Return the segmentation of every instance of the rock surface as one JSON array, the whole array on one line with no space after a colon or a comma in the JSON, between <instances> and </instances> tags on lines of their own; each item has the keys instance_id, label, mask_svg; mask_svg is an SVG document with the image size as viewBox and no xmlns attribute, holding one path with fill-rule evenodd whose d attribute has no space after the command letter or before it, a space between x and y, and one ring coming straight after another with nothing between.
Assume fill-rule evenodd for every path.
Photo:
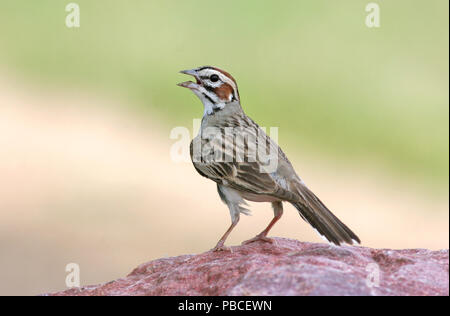
<instances>
[{"instance_id":1,"label":"rock surface","mask_svg":"<svg viewBox=\"0 0 450 316\"><path fill-rule=\"evenodd\" d=\"M207 252L196 255L187 255L150 261L139 266L126 277L103 284L67 290L49 295L272 295L449 295L449 259L448 250L432 251L423 249L393 250L346 246L337 247L326 244L304 243L291 239L274 238L274 244L258 242L242 246L232 247L232 252Z\"/></svg>"}]
</instances>

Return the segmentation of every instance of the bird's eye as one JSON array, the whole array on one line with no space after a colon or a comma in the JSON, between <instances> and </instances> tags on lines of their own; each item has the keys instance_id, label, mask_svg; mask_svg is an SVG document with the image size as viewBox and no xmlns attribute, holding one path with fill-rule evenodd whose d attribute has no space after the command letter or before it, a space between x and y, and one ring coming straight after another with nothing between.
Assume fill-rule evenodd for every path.
<instances>
[{"instance_id":1,"label":"bird's eye","mask_svg":"<svg viewBox=\"0 0 450 316\"><path fill-rule=\"evenodd\" d=\"M219 76L217 74L213 74L210 76L210 80L213 82L217 82L219 80Z\"/></svg>"}]
</instances>

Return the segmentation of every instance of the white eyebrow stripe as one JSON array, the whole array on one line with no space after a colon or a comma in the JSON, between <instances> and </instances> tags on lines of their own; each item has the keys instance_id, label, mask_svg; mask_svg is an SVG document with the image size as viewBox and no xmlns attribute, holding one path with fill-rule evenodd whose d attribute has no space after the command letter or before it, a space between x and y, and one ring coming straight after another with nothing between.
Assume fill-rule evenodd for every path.
<instances>
[{"instance_id":1,"label":"white eyebrow stripe","mask_svg":"<svg viewBox=\"0 0 450 316\"><path fill-rule=\"evenodd\" d=\"M235 98L238 99L238 96L237 87L235 83L232 79L225 75L221 72L217 70L209 68L205 68L207 69L200 70L199 73L200 76L210 77L213 73L214 74L218 75L221 80L222 81L228 84L232 87ZM216 87L220 85L219 81L216 86L216 83L212 83L211 86Z\"/></svg>"}]
</instances>

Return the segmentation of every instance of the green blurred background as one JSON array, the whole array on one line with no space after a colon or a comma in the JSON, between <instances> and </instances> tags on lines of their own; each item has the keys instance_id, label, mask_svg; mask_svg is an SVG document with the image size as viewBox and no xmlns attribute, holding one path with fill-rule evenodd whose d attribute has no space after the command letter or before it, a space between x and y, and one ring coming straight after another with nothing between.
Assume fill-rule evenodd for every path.
<instances>
[{"instance_id":1,"label":"green blurred background","mask_svg":"<svg viewBox=\"0 0 450 316\"><path fill-rule=\"evenodd\" d=\"M3 91L40 91L21 107L26 110L36 97L41 99L32 108L39 113L49 113L49 123L59 119L52 115L56 110L45 101L49 94L68 94L77 117L85 114L73 100L86 109L96 108L97 101L85 101L94 93L96 98L117 101L119 117L128 117L120 128L142 124L151 139L161 135L162 148L170 148L169 131L174 126L192 127L192 118L202 116L202 105L189 92L174 85L186 79L177 71L204 65L213 65L229 71L237 80L244 110L262 126L279 126L279 143L294 160L302 162L297 168L301 176L313 164L312 170L341 170L346 177L337 172L330 182L344 188L347 182L372 176L381 182L389 180L387 187L402 191L406 197L417 196L424 201L438 201L435 209L431 206L416 210L423 218L436 217L436 223L448 222L448 209L449 139L449 72L448 1L376 1L380 6L381 28L368 28L365 23L367 1L118 1L80 0L81 28L65 27L65 6L70 1L50 0L33 1L2 0L0 6L0 74L6 87ZM29 278L17 283L17 278L1 283L0 293L18 293L31 294L63 288L64 270L56 276L45 267L57 267L53 260L64 262L63 247L48 255L52 258L41 263L42 279ZM202 227L209 225L208 214L203 214L194 248L188 246L152 252L149 248L136 250L145 259L205 250ZM127 206L121 207L112 215L108 211L113 197L124 193L118 185L109 191L99 184L98 189L104 196L96 210L102 209L105 217L114 216L122 223L127 216ZM16 221L4 214L3 225L11 230L8 234L4 230L0 247L11 250L28 238L39 241L39 233L12 237ZM82 282L101 282L123 275L140 262L138 257L115 268L110 266L103 275L92 271ZM64 207L51 206L56 210L44 216L54 219L55 213L71 214L83 206L76 197ZM217 205L224 217L212 231L211 247L228 224L227 212L218 200ZM428 242L417 247L448 247L448 224L443 223L447 238L430 237ZM403 236L397 243L387 244L376 239L365 245L381 247L416 247ZM27 249L22 256L13 256L5 265L14 270L20 260L27 260ZM15 109L15 95L2 99L1 107ZM12 213L15 202L0 203L2 214ZM6 197L10 185L5 179L0 186L0 197ZM382 220L375 232L397 236L394 232L387 231ZM111 112L106 102L95 115L104 116ZM62 225L73 218L59 214L59 222L51 225ZM19 141L11 134L3 138L9 144ZM384 189L372 191L382 202ZM69 107L65 101L53 102L56 107ZM306 182L314 181L315 173L311 171ZM3 169L14 177L15 173L4 164ZM98 264L106 265L109 260L99 257ZM88 91L89 97L79 97L79 91ZM30 228L49 223L36 221ZM86 255L82 244L77 256ZM21 214L27 215L27 208L20 205ZM93 227L102 230L100 219ZM84 203L89 206L94 198L90 197ZM6 150L0 153L5 160L8 154ZM25 191L19 199L28 199ZM418 208L418 204L412 201L410 206ZM164 229L172 230L168 221ZM149 222L147 227L161 224ZM45 215L49 208L42 206ZM194 172L188 164L185 169ZM36 187L43 186L36 180Z\"/></svg>"}]
</instances>

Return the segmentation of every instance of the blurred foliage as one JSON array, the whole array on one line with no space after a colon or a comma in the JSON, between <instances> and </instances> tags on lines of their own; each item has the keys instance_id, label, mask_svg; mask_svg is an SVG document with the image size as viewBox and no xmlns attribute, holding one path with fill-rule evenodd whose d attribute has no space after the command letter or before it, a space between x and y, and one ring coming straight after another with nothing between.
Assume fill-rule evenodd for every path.
<instances>
[{"instance_id":1,"label":"blurred foliage","mask_svg":"<svg viewBox=\"0 0 450 316\"><path fill-rule=\"evenodd\" d=\"M331 157L353 161L370 158L392 170L418 177L425 182L446 186L448 179L448 43L448 0L418 1L377 1L381 8L381 27L376 29L365 27L366 1L236 1L132 1L78 0L81 10L81 28L71 30L65 26L65 5L72 1L50 0L31 1L19 0L2 0L0 6L0 64L33 77L42 82L57 82L65 84L80 84L122 93L144 108L165 118L169 124L191 126L191 118L202 114L201 106L194 96L174 84L186 79L177 71L203 65L215 65L228 71L238 80L242 103L247 113L263 126L280 126L280 143L298 144L298 148L311 148Z\"/></svg>"}]
</instances>

